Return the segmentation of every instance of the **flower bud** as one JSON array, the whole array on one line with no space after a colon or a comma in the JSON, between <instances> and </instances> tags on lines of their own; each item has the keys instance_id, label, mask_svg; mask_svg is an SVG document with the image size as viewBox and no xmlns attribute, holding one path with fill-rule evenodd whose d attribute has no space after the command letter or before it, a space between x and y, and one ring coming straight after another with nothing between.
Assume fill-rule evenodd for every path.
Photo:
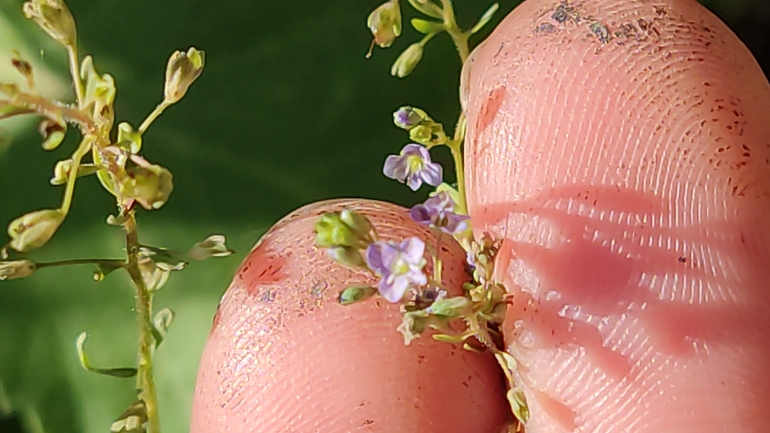
<instances>
[{"instance_id":1,"label":"flower bud","mask_svg":"<svg viewBox=\"0 0 770 433\"><path fill-rule=\"evenodd\" d=\"M415 68L422 58L424 50L422 45L419 43L414 43L407 48L395 61L391 69L391 75L401 78L408 76Z\"/></svg>"},{"instance_id":2,"label":"flower bud","mask_svg":"<svg viewBox=\"0 0 770 433\"><path fill-rule=\"evenodd\" d=\"M316 223L315 227L316 237L316 245L323 248L342 247L349 247L355 249L366 248L372 241L370 235L371 225L365 218L351 211L347 212L344 211L336 213L324 213Z\"/></svg>"},{"instance_id":3,"label":"flower bud","mask_svg":"<svg viewBox=\"0 0 770 433\"><path fill-rule=\"evenodd\" d=\"M38 210L27 214L14 220L9 224L7 232L11 239L9 246L13 249L19 252L27 252L40 247L47 243L57 230L67 215L59 209Z\"/></svg>"},{"instance_id":4,"label":"flower bud","mask_svg":"<svg viewBox=\"0 0 770 433\"><path fill-rule=\"evenodd\" d=\"M327 251L330 257L337 262L351 268L365 267L365 262L362 256L356 248L336 246L338 247L334 247L328 248Z\"/></svg>"},{"instance_id":5,"label":"flower bud","mask_svg":"<svg viewBox=\"0 0 770 433\"><path fill-rule=\"evenodd\" d=\"M134 199L143 207L148 210L158 209L166 203L173 189L173 177L170 171L158 165L151 164L144 159L136 155L132 155L130 159L137 165L126 167L127 179L121 184L121 194L125 197Z\"/></svg>"},{"instance_id":6,"label":"flower bud","mask_svg":"<svg viewBox=\"0 0 770 433\"><path fill-rule=\"evenodd\" d=\"M438 300L425 310L429 313L438 316L442 316L446 318L454 318L458 317L464 313L466 308L470 306L470 302L465 296L459 296L457 297L442 299Z\"/></svg>"},{"instance_id":7,"label":"flower bud","mask_svg":"<svg viewBox=\"0 0 770 433\"><path fill-rule=\"evenodd\" d=\"M225 244L225 237L222 235L212 235L203 241L195 244L188 253L190 257L196 260L204 260L210 258L221 257L225 257L233 254L233 250L228 249Z\"/></svg>"},{"instance_id":8,"label":"flower bud","mask_svg":"<svg viewBox=\"0 0 770 433\"><path fill-rule=\"evenodd\" d=\"M44 119L39 125L38 130L44 141L42 144L42 148L47 151L55 150L61 144L65 137L66 131L66 123L62 121L58 121L53 119Z\"/></svg>"},{"instance_id":9,"label":"flower bud","mask_svg":"<svg viewBox=\"0 0 770 433\"><path fill-rule=\"evenodd\" d=\"M74 46L76 42L76 28L74 18L62 0L30 0L23 3L23 11L26 18L32 19L47 33L55 40L66 46Z\"/></svg>"},{"instance_id":10,"label":"flower bud","mask_svg":"<svg viewBox=\"0 0 770 433\"><path fill-rule=\"evenodd\" d=\"M376 8L368 17L367 24L374 38L373 43L382 48L390 47L396 38L401 35L402 21L400 7L397 0L390 0Z\"/></svg>"},{"instance_id":11,"label":"flower bud","mask_svg":"<svg viewBox=\"0 0 770 433\"><path fill-rule=\"evenodd\" d=\"M371 297L378 292L376 288L365 286L354 286L341 291L338 297L338 302L342 305L348 305L356 303L367 299Z\"/></svg>"},{"instance_id":12,"label":"flower bud","mask_svg":"<svg viewBox=\"0 0 770 433\"><path fill-rule=\"evenodd\" d=\"M114 114L113 105L116 93L116 89L114 78L108 74L101 75L94 69L93 60L90 56L86 56L82 61L80 75L85 84L84 107L92 114L94 119L100 127L107 131L111 130L114 120Z\"/></svg>"},{"instance_id":13,"label":"flower bud","mask_svg":"<svg viewBox=\"0 0 770 433\"><path fill-rule=\"evenodd\" d=\"M417 126L422 122L431 120L429 116L423 110L413 107L405 106L393 113L394 123L397 127L408 131Z\"/></svg>"},{"instance_id":14,"label":"flower bud","mask_svg":"<svg viewBox=\"0 0 770 433\"><path fill-rule=\"evenodd\" d=\"M16 279L27 277L33 274L36 269L36 264L29 260L23 259L25 260L4 261L0 261L0 281Z\"/></svg>"},{"instance_id":15,"label":"flower bud","mask_svg":"<svg viewBox=\"0 0 770 433\"><path fill-rule=\"evenodd\" d=\"M205 56L204 52L191 47L187 52L176 51L170 58L167 65L165 86L164 91L165 101L169 103L174 103L180 100L186 93L189 87L201 75L205 62Z\"/></svg>"},{"instance_id":16,"label":"flower bud","mask_svg":"<svg viewBox=\"0 0 770 433\"><path fill-rule=\"evenodd\" d=\"M142 137L141 133L134 131L133 127L127 122L123 122L118 125L118 145L124 148L133 154L137 154L141 150L142 142Z\"/></svg>"}]
</instances>

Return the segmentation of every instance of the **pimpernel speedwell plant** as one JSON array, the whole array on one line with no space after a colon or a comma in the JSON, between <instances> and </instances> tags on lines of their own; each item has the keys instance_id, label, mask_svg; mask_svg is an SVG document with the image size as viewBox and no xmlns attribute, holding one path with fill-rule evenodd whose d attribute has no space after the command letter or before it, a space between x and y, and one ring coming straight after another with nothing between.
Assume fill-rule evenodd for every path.
<instances>
[{"instance_id":1,"label":"pimpernel speedwell plant","mask_svg":"<svg viewBox=\"0 0 770 433\"><path fill-rule=\"evenodd\" d=\"M136 367L102 368L92 366L84 350L87 333L73 336L82 367L91 372L122 378L136 376L136 400L110 427L111 432L159 432L159 419L153 373L153 354L163 340L173 318L173 312L167 308L154 312L152 296L166 284L171 272L182 270L190 262L231 255L222 235L213 235L184 252L143 244L140 239L136 221L139 210L152 211L164 206L173 190L173 176L169 170L142 157L143 135L162 112L182 99L204 69L205 54L195 48L173 53L168 61L162 100L137 128L126 122L117 124L113 106L117 88L111 75L98 73L90 56L80 57L77 44L77 30L73 16L63 0L30 0L23 3L24 14L67 50L75 101L55 101L36 91L35 74L30 63L18 56L12 60L13 65L24 78L25 86L0 82L0 120L21 116L38 117L43 150L52 151L61 145L69 129L75 129L81 139L70 157L56 164L50 184L63 187L63 197L60 206L30 212L11 221L6 230L10 239L0 251L0 281L28 277L46 268L75 265L94 266L93 279L100 281L110 274L125 271L135 291L135 309L138 320L138 362ZM78 178L96 175L105 190L115 198L116 214L106 217L107 224L124 230L126 256L121 258L89 259L77 258L51 262L37 262L31 253L45 245L55 234L70 212Z\"/></svg>"},{"instance_id":2,"label":"pimpernel speedwell plant","mask_svg":"<svg viewBox=\"0 0 770 433\"><path fill-rule=\"evenodd\" d=\"M347 288L339 294L338 303L348 305L377 296L400 306L404 318L398 329L403 335L406 345L428 330L433 330L432 339L462 345L467 350L492 352L503 370L508 383L507 397L513 413L519 422L510 426L509 431L519 431L527 421L529 414L523 392L516 382L516 360L506 352L500 330L509 300L505 287L494 279L494 265L501 243L485 234L476 239L471 229L472 223L467 213L462 154L466 121L462 113L457 120L454 133L450 134L424 110L405 105L393 113L393 124L408 133L409 141L398 154L387 156L382 173L417 192L424 184L436 188L427 200L411 208L410 215L415 222L429 227L436 235L437 242L456 242L464 248L471 276L460 295L452 296L442 280L442 264L438 255L439 245L429 245L415 236L397 242L387 242L379 239L376 230L367 218L351 210L324 214L316 223L316 245L327 249L330 257L342 265L367 270L378 282L376 287L356 286ZM494 3L470 30L461 30L456 21L452 0L407 0L422 17L411 19L412 26L423 36L421 40L408 46L393 63L391 74L400 78L409 75L421 61L426 44L441 33L447 33L455 45L462 64L468 59L470 51L469 39L488 23L498 8ZM367 57L371 57L374 47L389 48L401 34L402 24L400 0L390 0L378 7L370 14L367 24L374 38ZM431 160L430 149L446 145L452 153L457 187L444 182L444 167ZM433 273L426 273L426 265L431 261ZM463 324L458 332L458 322Z\"/></svg>"}]
</instances>

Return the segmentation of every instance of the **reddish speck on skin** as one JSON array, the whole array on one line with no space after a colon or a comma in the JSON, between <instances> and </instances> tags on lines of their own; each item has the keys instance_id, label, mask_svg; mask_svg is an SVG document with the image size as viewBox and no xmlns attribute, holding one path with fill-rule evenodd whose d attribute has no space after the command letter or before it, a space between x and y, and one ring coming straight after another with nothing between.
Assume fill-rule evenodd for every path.
<instances>
[{"instance_id":1,"label":"reddish speck on skin","mask_svg":"<svg viewBox=\"0 0 770 433\"><path fill-rule=\"evenodd\" d=\"M286 276L283 269L286 264L286 257L275 250L269 241L259 245L252 254L251 253L237 273L237 279L241 282L248 282L247 292L251 295L257 295L257 290L266 285L279 283L284 280Z\"/></svg>"},{"instance_id":2,"label":"reddish speck on skin","mask_svg":"<svg viewBox=\"0 0 770 433\"><path fill-rule=\"evenodd\" d=\"M487 100L486 100L481 108L476 127L477 132L484 131L492 122L496 116L505 98L506 91L504 87L501 86L496 88L490 92Z\"/></svg>"}]
</instances>

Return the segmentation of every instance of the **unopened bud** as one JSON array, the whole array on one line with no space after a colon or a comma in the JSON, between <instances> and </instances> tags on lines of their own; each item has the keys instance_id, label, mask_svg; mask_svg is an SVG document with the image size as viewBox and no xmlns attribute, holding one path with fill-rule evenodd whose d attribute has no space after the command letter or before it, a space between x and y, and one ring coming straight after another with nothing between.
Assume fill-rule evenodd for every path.
<instances>
[{"instance_id":1,"label":"unopened bud","mask_svg":"<svg viewBox=\"0 0 770 433\"><path fill-rule=\"evenodd\" d=\"M61 144L65 137L66 133L66 122L49 119L45 119L39 124L38 131L43 138L42 148L47 151L55 150Z\"/></svg>"},{"instance_id":2,"label":"unopened bud","mask_svg":"<svg viewBox=\"0 0 770 433\"><path fill-rule=\"evenodd\" d=\"M470 306L470 302L465 296L459 296L457 297L442 299L438 300L426 309L428 313L438 316L442 316L448 318L453 318L458 317L464 313L466 308Z\"/></svg>"},{"instance_id":3,"label":"unopened bud","mask_svg":"<svg viewBox=\"0 0 770 433\"><path fill-rule=\"evenodd\" d=\"M170 103L174 103L180 100L186 93L190 86L201 75L205 62L205 53L194 48L190 48L186 53L181 51L176 51L170 58L167 65L164 92L166 102Z\"/></svg>"},{"instance_id":4,"label":"unopened bud","mask_svg":"<svg viewBox=\"0 0 770 433\"><path fill-rule=\"evenodd\" d=\"M343 247L338 247L327 248L327 251L330 257L337 262L351 268L355 268L364 266L365 262L358 249L350 247Z\"/></svg>"},{"instance_id":5,"label":"unopened bud","mask_svg":"<svg viewBox=\"0 0 770 433\"><path fill-rule=\"evenodd\" d=\"M203 241L195 244L188 253L190 257L196 260L204 260L210 258L225 257L233 254L233 251L226 247L225 242L226 238L222 235L212 235Z\"/></svg>"},{"instance_id":6,"label":"unopened bud","mask_svg":"<svg viewBox=\"0 0 770 433\"><path fill-rule=\"evenodd\" d=\"M376 288L365 286L356 286L354 287L350 287L340 292L338 298L338 302L342 305L348 305L363 301L371 297L378 292Z\"/></svg>"},{"instance_id":7,"label":"unopened bud","mask_svg":"<svg viewBox=\"0 0 770 433\"><path fill-rule=\"evenodd\" d=\"M142 158L136 155L131 155L131 161L137 164L126 168L127 177L121 186L121 194L125 197L134 199L143 207L148 210L158 209L166 203L173 189L173 177L170 171L158 165L151 164Z\"/></svg>"},{"instance_id":8,"label":"unopened bud","mask_svg":"<svg viewBox=\"0 0 770 433\"><path fill-rule=\"evenodd\" d=\"M407 48L395 61L391 69L391 75L401 78L408 76L416 67L422 58L424 50L422 45L419 43L414 43Z\"/></svg>"},{"instance_id":9,"label":"unopened bud","mask_svg":"<svg viewBox=\"0 0 770 433\"><path fill-rule=\"evenodd\" d=\"M74 18L62 0L30 0L23 3L23 11L26 18L32 19L55 40L66 46L74 46L76 42L76 28Z\"/></svg>"},{"instance_id":10,"label":"unopened bud","mask_svg":"<svg viewBox=\"0 0 770 433\"><path fill-rule=\"evenodd\" d=\"M16 279L27 277L33 274L36 269L36 264L29 260L23 259L25 260L4 261L0 261L0 281Z\"/></svg>"},{"instance_id":11,"label":"unopened bud","mask_svg":"<svg viewBox=\"0 0 770 433\"><path fill-rule=\"evenodd\" d=\"M396 38L401 35L402 25L402 20L400 8L397 0L390 0L376 8L368 17L367 24L374 38L373 43L382 48L390 47Z\"/></svg>"},{"instance_id":12,"label":"unopened bud","mask_svg":"<svg viewBox=\"0 0 770 433\"><path fill-rule=\"evenodd\" d=\"M372 241L370 234L371 226L367 219L352 211L344 211L336 213L324 213L315 225L316 239L316 245L323 248L338 247L348 247L356 249L364 248L369 245Z\"/></svg>"},{"instance_id":13,"label":"unopened bud","mask_svg":"<svg viewBox=\"0 0 770 433\"><path fill-rule=\"evenodd\" d=\"M405 106L393 113L394 124L400 128L408 131L415 127L425 120L430 120L430 117L423 110L413 107Z\"/></svg>"},{"instance_id":14,"label":"unopened bud","mask_svg":"<svg viewBox=\"0 0 770 433\"><path fill-rule=\"evenodd\" d=\"M12 221L9 225L7 231L11 239L9 246L13 249L20 252L27 252L40 247L47 243L57 230L65 218L66 214L58 209L49 209L47 210L41 210L29 213Z\"/></svg>"}]
</instances>

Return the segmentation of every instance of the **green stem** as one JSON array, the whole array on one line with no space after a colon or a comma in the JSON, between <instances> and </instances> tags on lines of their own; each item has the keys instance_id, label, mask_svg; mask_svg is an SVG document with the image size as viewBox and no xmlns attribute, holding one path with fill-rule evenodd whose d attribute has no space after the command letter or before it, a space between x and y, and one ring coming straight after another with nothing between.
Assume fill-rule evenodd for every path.
<instances>
[{"instance_id":1,"label":"green stem","mask_svg":"<svg viewBox=\"0 0 770 433\"><path fill-rule=\"evenodd\" d=\"M462 31L457 24L453 7L451 0L441 0L444 14L444 25L447 32L450 36L455 44L462 63L466 61L470 54L469 45L469 33Z\"/></svg>"},{"instance_id":2,"label":"green stem","mask_svg":"<svg viewBox=\"0 0 770 433\"><path fill-rule=\"evenodd\" d=\"M466 193L463 164L463 146L465 126L465 116L462 112L456 126L453 140L447 143L451 151L454 162L460 200L458 204L458 211L467 214ZM469 38L470 34L461 30L457 24L453 6L451 0L441 0L444 17L444 27L456 46L462 65L467 60L470 54L469 43Z\"/></svg>"},{"instance_id":3,"label":"green stem","mask_svg":"<svg viewBox=\"0 0 770 433\"><path fill-rule=\"evenodd\" d=\"M135 213L127 210L127 217L123 227L126 232L126 244L128 256L128 262L126 267L136 290L136 308L139 327L139 346L137 384L140 399L144 402L146 408L148 420L148 433L160 433L160 429L156 391L153 373L152 354L154 343L152 317L152 292L146 286L139 265L139 253L140 245L136 225Z\"/></svg>"},{"instance_id":4,"label":"green stem","mask_svg":"<svg viewBox=\"0 0 770 433\"><path fill-rule=\"evenodd\" d=\"M159 104L147 117L140 126L138 130L139 133L142 134L147 130L154 120L162 114L164 110L172 104L165 100Z\"/></svg>"},{"instance_id":5,"label":"green stem","mask_svg":"<svg viewBox=\"0 0 770 433\"><path fill-rule=\"evenodd\" d=\"M36 264L37 269L66 266L79 265L90 264L110 266L122 266L125 264L125 260L114 259L74 259L70 260L66 260L51 262L45 262Z\"/></svg>"},{"instance_id":6,"label":"green stem","mask_svg":"<svg viewBox=\"0 0 770 433\"><path fill-rule=\"evenodd\" d=\"M73 162L67 182L61 209L66 215L69 211L71 206L74 193L75 184L78 177L77 174L79 171L82 158L91 150L92 140L85 136L79 147L74 153L72 157Z\"/></svg>"},{"instance_id":7,"label":"green stem","mask_svg":"<svg viewBox=\"0 0 770 433\"><path fill-rule=\"evenodd\" d=\"M78 108L82 110L85 101L84 90L80 75L80 64L76 44L67 46L68 57L69 57L70 70L76 94Z\"/></svg>"}]
</instances>

